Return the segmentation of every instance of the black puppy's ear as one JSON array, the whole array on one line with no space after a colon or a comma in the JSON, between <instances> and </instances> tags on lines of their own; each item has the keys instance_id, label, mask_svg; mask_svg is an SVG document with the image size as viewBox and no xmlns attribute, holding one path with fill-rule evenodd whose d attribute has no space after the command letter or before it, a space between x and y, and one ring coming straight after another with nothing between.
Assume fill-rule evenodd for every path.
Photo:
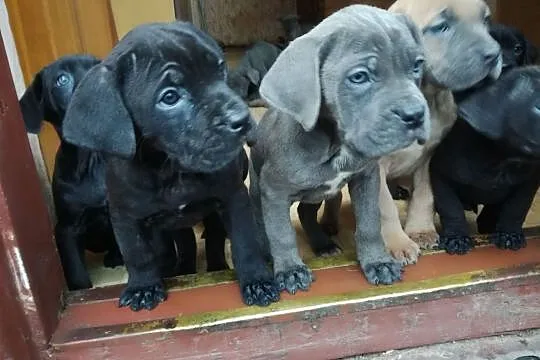
<instances>
[{"instance_id":1,"label":"black puppy's ear","mask_svg":"<svg viewBox=\"0 0 540 360\"><path fill-rule=\"evenodd\" d=\"M491 139L496 140L501 139L505 134L506 125L505 123L508 113L515 109L523 94L530 86L529 79L520 72L520 68L516 68L504 74L496 81L494 81L483 87L474 90L458 101L458 115L478 132Z\"/></svg>"},{"instance_id":2,"label":"black puppy's ear","mask_svg":"<svg viewBox=\"0 0 540 360\"><path fill-rule=\"evenodd\" d=\"M320 63L321 49L325 42L308 34L293 41L278 57L263 79L259 91L262 98L271 106L293 117L307 131L312 130L316 125L321 104Z\"/></svg>"},{"instance_id":3,"label":"black puppy's ear","mask_svg":"<svg viewBox=\"0 0 540 360\"><path fill-rule=\"evenodd\" d=\"M27 132L35 134L39 133L44 115L43 87L42 80L42 75L40 71L34 78L32 82L19 101L23 118Z\"/></svg>"},{"instance_id":4,"label":"black puppy's ear","mask_svg":"<svg viewBox=\"0 0 540 360\"><path fill-rule=\"evenodd\" d=\"M135 154L136 145L135 134L132 119L125 105L119 90L115 73L103 65L96 65L87 73L74 92L66 113L62 127L64 139L73 144L93 150L128 158Z\"/></svg>"},{"instance_id":5,"label":"black puppy's ear","mask_svg":"<svg viewBox=\"0 0 540 360\"><path fill-rule=\"evenodd\" d=\"M259 85L261 80L261 77L258 71L252 68L249 68L246 73L247 78L249 79L252 84Z\"/></svg>"}]
</instances>

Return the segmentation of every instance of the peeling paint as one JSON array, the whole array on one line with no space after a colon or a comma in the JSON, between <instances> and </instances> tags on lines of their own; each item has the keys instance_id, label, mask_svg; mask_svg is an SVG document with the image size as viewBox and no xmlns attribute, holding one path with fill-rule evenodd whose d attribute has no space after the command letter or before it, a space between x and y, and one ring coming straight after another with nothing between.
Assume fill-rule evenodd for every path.
<instances>
[{"instance_id":1,"label":"peeling paint","mask_svg":"<svg viewBox=\"0 0 540 360\"><path fill-rule=\"evenodd\" d=\"M24 264L19 246L14 246L7 249L7 257L16 288L21 302L25 310L28 311L35 312L36 310L34 298L31 290L30 283ZM11 230L4 230L2 233L2 237L8 241L15 242L15 233Z\"/></svg>"}]
</instances>

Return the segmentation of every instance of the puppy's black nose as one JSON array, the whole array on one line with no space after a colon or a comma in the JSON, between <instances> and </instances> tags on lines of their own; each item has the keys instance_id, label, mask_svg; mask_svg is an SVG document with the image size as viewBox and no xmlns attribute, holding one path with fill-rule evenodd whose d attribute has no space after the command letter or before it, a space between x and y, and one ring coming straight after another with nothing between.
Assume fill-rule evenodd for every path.
<instances>
[{"instance_id":1,"label":"puppy's black nose","mask_svg":"<svg viewBox=\"0 0 540 360\"><path fill-rule=\"evenodd\" d=\"M251 117L249 111L240 111L242 112L235 111L229 115L229 119L228 126L229 131L233 133L246 133L250 130L251 126Z\"/></svg>"},{"instance_id":2,"label":"puppy's black nose","mask_svg":"<svg viewBox=\"0 0 540 360\"><path fill-rule=\"evenodd\" d=\"M495 51L489 52L484 55L485 63L489 65L493 64L497 61L501 55L501 51L499 50Z\"/></svg>"},{"instance_id":3,"label":"puppy's black nose","mask_svg":"<svg viewBox=\"0 0 540 360\"><path fill-rule=\"evenodd\" d=\"M403 121L407 126L416 128L422 125L424 121L425 111L425 107L419 104L420 105L412 105L393 110L394 113L400 117L401 121Z\"/></svg>"}]
</instances>

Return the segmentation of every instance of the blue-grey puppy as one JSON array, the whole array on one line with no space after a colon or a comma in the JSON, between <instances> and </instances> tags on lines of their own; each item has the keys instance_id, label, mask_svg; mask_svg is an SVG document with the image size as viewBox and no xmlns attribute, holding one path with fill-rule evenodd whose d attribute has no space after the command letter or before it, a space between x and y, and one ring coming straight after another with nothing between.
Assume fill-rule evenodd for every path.
<instances>
[{"instance_id":1,"label":"blue-grey puppy","mask_svg":"<svg viewBox=\"0 0 540 360\"><path fill-rule=\"evenodd\" d=\"M430 127L428 105L418 86L423 73L424 55L419 31L407 17L369 6L353 5L334 13L305 35L294 40L281 54L262 82L260 90L261 96L271 107L260 122L252 155L250 174L251 193L255 206L259 226L264 227L268 239L261 239L262 243L269 245L278 287L291 293L308 289L312 281L311 272L302 261L297 251L295 234L289 215L291 202L317 203L339 193L348 184L357 221L355 237L359 263L369 282L390 284L400 279L402 266L386 252L381 234L379 211L379 172L378 159L384 155L418 141L422 143L429 137Z\"/></svg>"}]
</instances>

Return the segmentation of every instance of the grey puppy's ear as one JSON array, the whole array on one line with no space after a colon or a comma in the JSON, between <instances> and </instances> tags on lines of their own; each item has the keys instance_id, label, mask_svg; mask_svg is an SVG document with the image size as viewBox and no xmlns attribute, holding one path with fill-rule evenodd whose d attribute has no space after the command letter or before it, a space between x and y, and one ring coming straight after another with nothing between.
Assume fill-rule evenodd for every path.
<instances>
[{"instance_id":1,"label":"grey puppy's ear","mask_svg":"<svg viewBox=\"0 0 540 360\"><path fill-rule=\"evenodd\" d=\"M39 133L44 115L44 105L43 92L42 75L40 71L34 78L32 82L19 101L23 118L27 132L35 134Z\"/></svg>"},{"instance_id":2,"label":"grey puppy's ear","mask_svg":"<svg viewBox=\"0 0 540 360\"><path fill-rule=\"evenodd\" d=\"M259 91L262 98L271 106L291 116L302 125L305 131L310 131L315 127L320 110L321 100L320 67L321 48L324 42L307 34L293 41L278 57L273 65L263 79Z\"/></svg>"},{"instance_id":3,"label":"grey puppy's ear","mask_svg":"<svg viewBox=\"0 0 540 360\"><path fill-rule=\"evenodd\" d=\"M93 150L130 158L135 154L136 145L135 134L131 116L126 108L118 87L115 73L103 65L96 65L88 72L76 89L68 107L62 128L65 140L73 144Z\"/></svg>"}]
</instances>

